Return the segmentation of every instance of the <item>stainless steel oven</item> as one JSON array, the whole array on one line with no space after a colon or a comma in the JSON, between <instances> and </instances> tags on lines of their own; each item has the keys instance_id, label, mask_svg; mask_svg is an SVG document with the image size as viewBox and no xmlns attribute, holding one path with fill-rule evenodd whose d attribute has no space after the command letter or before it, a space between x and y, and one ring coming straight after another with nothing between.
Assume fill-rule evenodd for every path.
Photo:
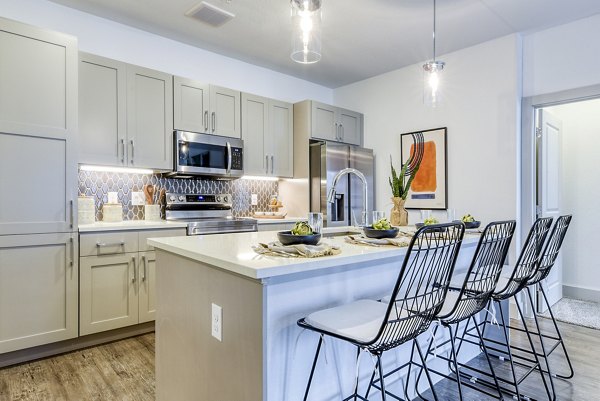
<instances>
[{"instance_id":1,"label":"stainless steel oven","mask_svg":"<svg viewBox=\"0 0 600 401\"><path fill-rule=\"evenodd\" d=\"M181 131L174 131L174 165L173 172L166 175L180 177L203 176L212 177L220 179L235 179L243 176L243 143L241 139Z\"/></svg>"}]
</instances>

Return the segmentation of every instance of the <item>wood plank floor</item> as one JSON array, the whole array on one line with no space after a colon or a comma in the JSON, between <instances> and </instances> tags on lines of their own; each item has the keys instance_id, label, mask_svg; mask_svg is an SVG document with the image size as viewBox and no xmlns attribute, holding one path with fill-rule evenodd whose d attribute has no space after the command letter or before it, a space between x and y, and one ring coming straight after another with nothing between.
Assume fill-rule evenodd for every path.
<instances>
[{"instance_id":1,"label":"wood plank floor","mask_svg":"<svg viewBox=\"0 0 600 401\"><path fill-rule=\"evenodd\" d=\"M145 335L8 368L0 369L0 401L132 401L155 400L154 355L154 333ZM600 401L600 331L568 324L560 323L561 330L565 338L576 372L575 377L568 381L555 379L558 401ZM539 375L535 374L523 383L523 390L534 399L542 400L546 399ZM456 384L444 380L435 387L441 400L457 400ZM482 401L493 399L472 391L466 391L465 400ZM562 359L553 356L555 365ZM373 400L379 400L379 394L374 394ZM515 335L515 341L522 341ZM549 321L542 319L546 326Z\"/></svg>"},{"instance_id":2,"label":"wood plank floor","mask_svg":"<svg viewBox=\"0 0 600 401\"><path fill-rule=\"evenodd\" d=\"M154 333L144 335L90 348L0 370L0 401L151 401L155 400L155 369L154 354L155 340Z\"/></svg>"}]
</instances>

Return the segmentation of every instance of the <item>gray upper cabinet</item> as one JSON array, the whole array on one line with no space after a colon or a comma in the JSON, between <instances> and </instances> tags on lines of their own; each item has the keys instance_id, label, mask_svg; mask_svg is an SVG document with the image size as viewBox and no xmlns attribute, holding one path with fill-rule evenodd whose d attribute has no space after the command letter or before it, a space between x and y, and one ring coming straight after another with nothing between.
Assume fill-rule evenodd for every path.
<instances>
[{"instance_id":1,"label":"gray upper cabinet","mask_svg":"<svg viewBox=\"0 0 600 401\"><path fill-rule=\"evenodd\" d=\"M178 77L173 78L174 129L178 130L212 134L237 138L241 138L241 119L240 92L230 89L204 83L190 79Z\"/></svg>"},{"instance_id":2,"label":"gray upper cabinet","mask_svg":"<svg viewBox=\"0 0 600 401\"><path fill-rule=\"evenodd\" d=\"M173 98L172 75L98 56L80 52L79 65L79 119L80 123L79 138L79 163L115 166L126 166L159 170L170 170L172 165Z\"/></svg>"},{"instance_id":3,"label":"gray upper cabinet","mask_svg":"<svg viewBox=\"0 0 600 401\"><path fill-rule=\"evenodd\" d=\"M82 163L104 165L127 165L126 152L127 129L126 120L126 64L118 61L81 52L79 56L79 159Z\"/></svg>"},{"instance_id":4,"label":"gray upper cabinet","mask_svg":"<svg viewBox=\"0 0 600 401\"><path fill-rule=\"evenodd\" d=\"M129 166L162 170L172 169L173 123L172 75L132 65L127 65L127 133Z\"/></svg>"},{"instance_id":5,"label":"gray upper cabinet","mask_svg":"<svg viewBox=\"0 0 600 401\"><path fill-rule=\"evenodd\" d=\"M249 94L242 93L242 138L244 142L244 174L249 175L262 176L293 177L293 104L287 103Z\"/></svg>"},{"instance_id":6,"label":"gray upper cabinet","mask_svg":"<svg viewBox=\"0 0 600 401\"><path fill-rule=\"evenodd\" d=\"M303 101L310 102L310 116L311 138L340 142L357 145L361 145L363 137L363 115L360 113L321 103L314 101Z\"/></svg>"},{"instance_id":7,"label":"gray upper cabinet","mask_svg":"<svg viewBox=\"0 0 600 401\"><path fill-rule=\"evenodd\" d=\"M0 18L0 181L2 185L0 192L0 235L63 232L70 232L76 225L76 214L74 202L77 196L76 140L77 124L77 43L74 37L47 31L16 22Z\"/></svg>"}]
</instances>

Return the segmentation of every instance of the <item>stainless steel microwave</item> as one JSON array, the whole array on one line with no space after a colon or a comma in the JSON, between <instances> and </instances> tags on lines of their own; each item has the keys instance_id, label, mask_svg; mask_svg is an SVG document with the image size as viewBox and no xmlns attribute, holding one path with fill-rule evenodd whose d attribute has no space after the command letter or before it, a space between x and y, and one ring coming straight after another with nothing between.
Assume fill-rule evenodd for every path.
<instances>
[{"instance_id":1,"label":"stainless steel microwave","mask_svg":"<svg viewBox=\"0 0 600 401\"><path fill-rule=\"evenodd\" d=\"M221 179L235 179L243 176L243 143L241 139L181 131L174 131L174 165L173 172L167 174L168 176L179 177L206 176Z\"/></svg>"}]
</instances>

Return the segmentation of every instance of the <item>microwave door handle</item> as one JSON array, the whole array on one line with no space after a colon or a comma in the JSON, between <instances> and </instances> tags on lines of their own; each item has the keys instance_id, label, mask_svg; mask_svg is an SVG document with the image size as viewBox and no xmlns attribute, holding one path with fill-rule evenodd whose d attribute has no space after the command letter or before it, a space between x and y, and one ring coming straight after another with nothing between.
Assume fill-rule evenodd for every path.
<instances>
[{"instance_id":1,"label":"microwave door handle","mask_svg":"<svg viewBox=\"0 0 600 401\"><path fill-rule=\"evenodd\" d=\"M232 154L230 142L229 141L226 143L227 153L227 169L226 173L229 174L231 173L232 163Z\"/></svg>"}]
</instances>

